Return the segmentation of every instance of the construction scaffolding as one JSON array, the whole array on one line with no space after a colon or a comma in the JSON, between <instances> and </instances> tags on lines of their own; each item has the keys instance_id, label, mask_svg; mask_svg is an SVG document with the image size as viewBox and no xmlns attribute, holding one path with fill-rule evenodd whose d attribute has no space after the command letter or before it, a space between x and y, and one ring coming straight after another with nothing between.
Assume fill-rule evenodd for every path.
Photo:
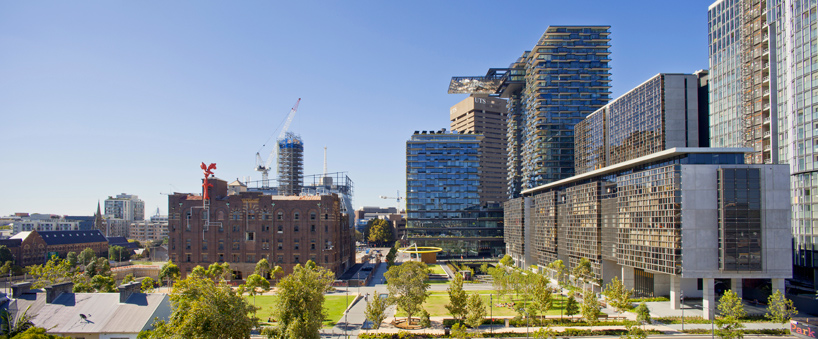
<instances>
[{"instance_id":1,"label":"construction scaffolding","mask_svg":"<svg viewBox=\"0 0 818 339\"><path fill-rule=\"evenodd\" d=\"M279 153L278 154L278 171L279 195L298 195L301 193L303 180L303 143L301 137L288 131L283 139L278 140Z\"/></svg>"}]
</instances>

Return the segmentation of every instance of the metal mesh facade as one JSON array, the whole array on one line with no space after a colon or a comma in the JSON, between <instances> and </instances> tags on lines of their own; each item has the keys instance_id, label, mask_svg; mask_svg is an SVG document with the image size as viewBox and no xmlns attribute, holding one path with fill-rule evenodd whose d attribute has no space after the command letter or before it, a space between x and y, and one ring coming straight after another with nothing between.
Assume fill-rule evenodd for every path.
<instances>
[{"instance_id":1,"label":"metal mesh facade","mask_svg":"<svg viewBox=\"0 0 818 339\"><path fill-rule=\"evenodd\" d=\"M558 252L557 231L558 227L557 220L557 197L556 192L551 191L535 196L533 200L534 212L532 215L533 235L533 240L532 245L534 261L543 264L550 263L558 259Z\"/></svg>"},{"instance_id":2,"label":"metal mesh facade","mask_svg":"<svg viewBox=\"0 0 818 339\"><path fill-rule=\"evenodd\" d=\"M504 203L504 234L507 252L516 254L520 257L524 252L525 241L524 228L524 198L518 198L516 199L509 200Z\"/></svg>"},{"instance_id":3,"label":"metal mesh facade","mask_svg":"<svg viewBox=\"0 0 818 339\"><path fill-rule=\"evenodd\" d=\"M719 259L720 269L726 271L762 271L762 243L760 169L755 168L743 169L729 168L722 168L718 170L719 240Z\"/></svg>"},{"instance_id":4,"label":"metal mesh facade","mask_svg":"<svg viewBox=\"0 0 818 339\"><path fill-rule=\"evenodd\" d=\"M571 269L577 266L581 258L589 258L595 277L601 277L601 268L600 264L601 256L600 205L600 182L591 182L574 186L565 188L566 224L560 225L566 229L566 244L565 251L568 255L569 261L566 265Z\"/></svg>"},{"instance_id":5,"label":"metal mesh facade","mask_svg":"<svg viewBox=\"0 0 818 339\"><path fill-rule=\"evenodd\" d=\"M619 176L616 178L619 215L619 227L617 251L617 260L619 264L650 271L671 274L681 274L681 179L678 165L671 165Z\"/></svg>"}]
</instances>

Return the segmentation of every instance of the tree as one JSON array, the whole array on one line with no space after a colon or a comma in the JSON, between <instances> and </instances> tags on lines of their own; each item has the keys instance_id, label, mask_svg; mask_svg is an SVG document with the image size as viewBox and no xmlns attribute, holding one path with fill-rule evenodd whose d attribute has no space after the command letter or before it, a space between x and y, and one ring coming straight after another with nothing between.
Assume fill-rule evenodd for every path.
<instances>
[{"instance_id":1,"label":"tree","mask_svg":"<svg viewBox=\"0 0 818 339\"><path fill-rule=\"evenodd\" d=\"M642 328L638 327L636 322L630 321L626 321L625 324L627 333L620 338L625 339L647 339L647 334Z\"/></svg>"},{"instance_id":2,"label":"tree","mask_svg":"<svg viewBox=\"0 0 818 339\"><path fill-rule=\"evenodd\" d=\"M488 263L483 263L482 265L481 263L480 270L481 274L488 274L489 267Z\"/></svg>"},{"instance_id":3,"label":"tree","mask_svg":"<svg viewBox=\"0 0 818 339\"><path fill-rule=\"evenodd\" d=\"M532 337L536 339L556 339L557 337L557 332L546 325L546 327L538 329L538 330L532 333Z\"/></svg>"},{"instance_id":4,"label":"tree","mask_svg":"<svg viewBox=\"0 0 818 339\"><path fill-rule=\"evenodd\" d=\"M256 265L254 270L254 274L260 275L261 277L268 278L267 273L271 272L272 268L270 263L269 262L266 258L262 258L262 259L258 261Z\"/></svg>"},{"instance_id":5,"label":"tree","mask_svg":"<svg viewBox=\"0 0 818 339\"><path fill-rule=\"evenodd\" d=\"M9 261L14 261L14 257L12 253L9 248L5 245L0 245L0 263L5 263Z\"/></svg>"},{"instance_id":6,"label":"tree","mask_svg":"<svg viewBox=\"0 0 818 339\"><path fill-rule=\"evenodd\" d=\"M255 306L255 297L257 294L261 294L270 290L270 284L268 280L258 274L251 274L248 278L244 286L246 291L253 297Z\"/></svg>"},{"instance_id":7,"label":"tree","mask_svg":"<svg viewBox=\"0 0 818 339\"><path fill-rule=\"evenodd\" d=\"M320 338L319 331L326 316L323 306L324 302L324 293L332 289L331 285L334 280L334 274L322 267L317 267L310 259L304 267L296 265L292 273L281 279L277 286L278 290L274 306L274 317L278 322L278 326L275 331L279 338L297 339L301 338L308 339L316 339Z\"/></svg>"},{"instance_id":8,"label":"tree","mask_svg":"<svg viewBox=\"0 0 818 339\"><path fill-rule=\"evenodd\" d=\"M132 282L136 280L132 273L129 273L123 278L122 283L122 284L126 284Z\"/></svg>"},{"instance_id":9,"label":"tree","mask_svg":"<svg viewBox=\"0 0 818 339\"><path fill-rule=\"evenodd\" d=\"M498 300L505 295L509 294L510 290L509 277L507 271L502 267L489 267L489 273L492 277L492 283L493 287L497 292L498 296Z\"/></svg>"},{"instance_id":10,"label":"tree","mask_svg":"<svg viewBox=\"0 0 818 339\"><path fill-rule=\"evenodd\" d=\"M13 337L12 339L71 339L70 337L66 337L48 334L46 333L46 329L37 327L31 327L25 331Z\"/></svg>"},{"instance_id":11,"label":"tree","mask_svg":"<svg viewBox=\"0 0 818 339\"><path fill-rule=\"evenodd\" d=\"M780 290L776 290L768 299L768 305L766 317L772 321L778 323L787 323L797 312L792 300L787 299L781 292Z\"/></svg>"},{"instance_id":12,"label":"tree","mask_svg":"<svg viewBox=\"0 0 818 339\"><path fill-rule=\"evenodd\" d=\"M421 312L419 322L419 326L422 328L427 328L431 326L430 315L425 309L422 309Z\"/></svg>"},{"instance_id":13,"label":"tree","mask_svg":"<svg viewBox=\"0 0 818 339\"><path fill-rule=\"evenodd\" d=\"M739 319L743 318L746 314L741 300L733 290L727 290L719 300L718 309L721 315L721 317L716 318L716 324L718 328L715 333L722 339L739 339L743 338L743 331L739 331L744 327Z\"/></svg>"},{"instance_id":14,"label":"tree","mask_svg":"<svg viewBox=\"0 0 818 339\"><path fill-rule=\"evenodd\" d=\"M77 266L78 264L78 256L76 252L75 252L72 251L67 253L66 259L72 268Z\"/></svg>"},{"instance_id":15,"label":"tree","mask_svg":"<svg viewBox=\"0 0 818 339\"><path fill-rule=\"evenodd\" d=\"M168 286L170 286L172 280L178 279L180 275L180 270L178 266L172 263L172 259L167 262L161 268L158 276L159 280L168 280Z\"/></svg>"},{"instance_id":16,"label":"tree","mask_svg":"<svg viewBox=\"0 0 818 339\"><path fill-rule=\"evenodd\" d=\"M365 311L365 315L367 319L373 322L373 329L379 329L380 325L387 317L386 313L386 309L390 306L389 298L382 298L377 294L372 297L373 301L369 301L369 297L367 295L367 306Z\"/></svg>"},{"instance_id":17,"label":"tree","mask_svg":"<svg viewBox=\"0 0 818 339\"><path fill-rule=\"evenodd\" d=\"M462 325L458 323L456 323L451 327L450 336L448 337L453 338L464 339L468 338L467 326L466 325Z\"/></svg>"},{"instance_id":18,"label":"tree","mask_svg":"<svg viewBox=\"0 0 818 339\"><path fill-rule=\"evenodd\" d=\"M428 290L430 286L425 281L429 273L428 267L423 263L415 261L409 261L396 266L392 266L385 274L390 299L391 297L400 309L407 313L407 323L411 325L411 320L413 315L419 312L423 303L429 295Z\"/></svg>"},{"instance_id":19,"label":"tree","mask_svg":"<svg viewBox=\"0 0 818 339\"><path fill-rule=\"evenodd\" d=\"M14 337L34 326L28 313L30 306L29 306L15 319L15 315L10 312L6 308L0 309L0 331L3 337L9 338Z\"/></svg>"},{"instance_id":20,"label":"tree","mask_svg":"<svg viewBox=\"0 0 818 339\"><path fill-rule=\"evenodd\" d=\"M608 299L610 304L618 313L622 313L631 307L630 298L633 293L633 289L627 290L619 278L615 276L610 283L606 285L603 293Z\"/></svg>"},{"instance_id":21,"label":"tree","mask_svg":"<svg viewBox=\"0 0 818 339\"><path fill-rule=\"evenodd\" d=\"M473 293L468 298L466 324L471 327L476 329L483 323L487 314L486 308L484 303L482 299L478 293Z\"/></svg>"},{"instance_id":22,"label":"tree","mask_svg":"<svg viewBox=\"0 0 818 339\"><path fill-rule=\"evenodd\" d=\"M35 288L42 288L46 286L64 282L70 280L72 275L71 268L67 261L56 256L54 256L44 265L34 265L28 267L29 274L36 280L31 286Z\"/></svg>"},{"instance_id":23,"label":"tree","mask_svg":"<svg viewBox=\"0 0 818 339\"><path fill-rule=\"evenodd\" d=\"M209 265L207 270L206 275L212 279L217 280L228 280L232 279L232 271L228 263L224 262L223 264L213 263Z\"/></svg>"},{"instance_id":24,"label":"tree","mask_svg":"<svg viewBox=\"0 0 818 339\"><path fill-rule=\"evenodd\" d=\"M257 309L250 304L224 281L217 283L209 279L205 279L191 274L185 279L179 280L174 285L170 297L172 312L167 322L161 321L154 324L154 330L140 332L140 338L150 339L169 338L177 339L186 338L209 339L245 339L249 337L251 329L258 325L257 319L250 317L248 313L253 312Z\"/></svg>"},{"instance_id":25,"label":"tree","mask_svg":"<svg viewBox=\"0 0 818 339\"><path fill-rule=\"evenodd\" d=\"M0 267L0 275L5 276L9 275L10 273L14 271L14 267L15 267L12 263L12 261L7 261L1 266Z\"/></svg>"},{"instance_id":26,"label":"tree","mask_svg":"<svg viewBox=\"0 0 818 339\"><path fill-rule=\"evenodd\" d=\"M155 282L151 277L147 277L142 280L141 291L143 293L151 293L153 290L155 286Z\"/></svg>"},{"instance_id":27,"label":"tree","mask_svg":"<svg viewBox=\"0 0 818 339\"><path fill-rule=\"evenodd\" d=\"M583 289L585 289L585 283L592 278L592 271L591 262L586 258L581 258L577 266L573 269L572 273L576 280L581 280L583 285Z\"/></svg>"},{"instance_id":28,"label":"tree","mask_svg":"<svg viewBox=\"0 0 818 339\"><path fill-rule=\"evenodd\" d=\"M109 246L109 260L124 261L129 260L131 255L131 251L119 245Z\"/></svg>"},{"instance_id":29,"label":"tree","mask_svg":"<svg viewBox=\"0 0 818 339\"><path fill-rule=\"evenodd\" d=\"M548 268L552 270L559 285L563 285L565 281L565 277L567 273L567 269L564 264L563 260L556 260L548 265Z\"/></svg>"},{"instance_id":30,"label":"tree","mask_svg":"<svg viewBox=\"0 0 818 339\"><path fill-rule=\"evenodd\" d=\"M634 311L637 316L636 320L641 323L645 324L651 322L651 318L650 311L647 305L643 302L634 309Z\"/></svg>"},{"instance_id":31,"label":"tree","mask_svg":"<svg viewBox=\"0 0 818 339\"><path fill-rule=\"evenodd\" d=\"M104 275L95 275L91 280L90 284L97 292L106 293L111 293L117 291L115 281L116 280L112 277Z\"/></svg>"},{"instance_id":32,"label":"tree","mask_svg":"<svg viewBox=\"0 0 818 339\"><path fill-rule=\"evenodd\" d=\"M531 309L536 317L537 314L544 316L551 308L553 304L553 299L548 279L539 275L535 275L534 282L530 291L533 297L533 303Z\"/></svg>"},{"instance_id":33,"label":"tree","mask_svg":"<svg viewBox=\"0 0 818 339\"><path fill-rule=\"evenodd\" d=\"M467 309L468 297L466 293L463 289L463 278L459 273L455 275L448 289L449 300L449 304L445 305L446 308L455 320L457 320L461 322L465 320L467 313Z\"/></svg>"},{"instance_id":34,"label":"tree","mask_svg":"<svg viewBox=\"0 0 818 339\"><path fill-rule=\"evenodd\" d=\"M574 296L572 295L566 300L565 309L565 314L568 316L572 316L579 313L579 306Z\"/></svg>"},{"instance_id":35,"label":"tree","mask_svg":"<svg viewBox=\"0 0 818 339\"><path fill-rule=\"evenodd\" d=\"M510 255L506 254L499 262L501 264L505 266L512 267L514 262L512 257Z\"/></svg>"},{"instance_id":36,"label":"tree","mask_svg":"<svg viewBox=\"0 0 818 339\"><path fill-rule=\"evenodd\" d=\"M581 308L581 312L583 317L588 323L593 324L598 321L598 318L601 313L599 303L597 299L596 293L592 291L585 291L583 298L583 302Z\"/></svg>"},{"instance_id":37,"label":"tree","mask_svg":"<svg viewBox=\"0 0 818 339\"><path fill-rule=\"evenodd\" d=\"M388 242L392 240L392 236L391 225L387 220L381 219L372 219L368 222L367 227L368 231L367 240L373 243L382 244Z\"/></svg>"},{"instance_id":38,"label":"tree","mask_svg":"<svg viewBox=\"0 0 818 339\"><path fill-rule=\"evenodd\" d=\"M90 248L85 248L78 256L78 262L83 265L86 265L95 260L96 256L95 252Z\"/></svg>"}]
</instances>

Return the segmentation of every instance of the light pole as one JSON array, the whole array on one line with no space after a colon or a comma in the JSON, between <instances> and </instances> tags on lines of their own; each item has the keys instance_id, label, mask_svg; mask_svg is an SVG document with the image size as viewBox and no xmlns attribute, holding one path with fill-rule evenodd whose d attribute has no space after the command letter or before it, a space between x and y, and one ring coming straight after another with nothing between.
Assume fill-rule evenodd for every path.
<instances>
[{"instance_id":1,"label":"light pole","mask_svg":"<svg viewBox=\"0 0 818 339\"><path fill-rule=\"evenodd\" d=\"M345 323L344 327L345 337L348 339L347 329L348 327L348 309L349 305L348 298L349 286L349 282L347 279L346 294L346 301L347 309L344 314L345 318Z\"/></svg>"},{"instance_id":2,"label":"light pole","mask_svg":"<svg viewBox=\"0 0 818 339\"><path fill-rule=\"evenodd\" d=\"M680 293L680 307L682 311L681 328L682 331L684 331L684 298L683 289Z\"/></svg>"},{"instance_id":3,"label":"light pole","mask_svg":"<svg viewBox=\"0 0 818 339\"><path fill-rule=\"evenodd\" d=\"M494 327L493 321L494 323L493 314L493 294L490 294L490 306L491 318L490 329L490 333L493 333L493 325Z\"/></svg>"},{"instance_id":4,"label":"light pole","mask_svg":"<svg viewBox=\"0 0 818 339\"><path fill-rule=\"evenodd\" d=\"M527 310L525 311L526 317L526 338L529 338L529 315Z\"/></svg>"}]
</instances>

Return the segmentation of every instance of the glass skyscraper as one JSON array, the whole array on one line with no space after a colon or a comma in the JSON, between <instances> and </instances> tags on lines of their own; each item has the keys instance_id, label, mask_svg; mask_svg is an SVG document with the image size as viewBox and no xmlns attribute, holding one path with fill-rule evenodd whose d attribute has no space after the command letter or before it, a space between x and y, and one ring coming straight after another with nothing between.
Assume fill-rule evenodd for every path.
<instances>
[{"instance_id":1,"label":"glass skyscraper","mask_svg":"<svg viewBox=\"0 0 818 339\"><path fill-rule=\"evenodd\" d=\"M818 199L814 193L818 190L818 87L818 26L815 0L718 0L708 8L710 68L710 103L711 145L715 147L750 147L754 149L747 157L747 163L789 164L790 178L792 217L794 278L818 286L818 256L816 250L818 239Z\"/></svg>"},{"instance_id":2,"label":"glass skyscraper","mask_svg":"<svg viewBox=\"0 0 818 339\"><path fill-rule=\"evenodd\" d=\"M436 132L416 131L407 143L406 163L407 195L406 199L407 219L406 231L408 243L415 243L419 246L432 246L444 248L441 257L475 257L498 256L504 252L502 206L498 203L492 204L480 202L480 147L484 136L479 134L464 134L441 131Z\"/></svg>"},{"instance_id":3,"label":"glass skyscraper","mask_svg":"<svg viewBox=\"0 0 818 339\"><path fill-rule=\"evenodd\" d=\"M531 51L527 51L506 69L491 69L484 77L454 77L448 93L480 93L497 95L508 99L508 120L507 129L509 198L517 197L522 190L570 177L574 174L574 125L609 101L610 89L610 26L550 26Z\"/></svg>"}]
</instances>

